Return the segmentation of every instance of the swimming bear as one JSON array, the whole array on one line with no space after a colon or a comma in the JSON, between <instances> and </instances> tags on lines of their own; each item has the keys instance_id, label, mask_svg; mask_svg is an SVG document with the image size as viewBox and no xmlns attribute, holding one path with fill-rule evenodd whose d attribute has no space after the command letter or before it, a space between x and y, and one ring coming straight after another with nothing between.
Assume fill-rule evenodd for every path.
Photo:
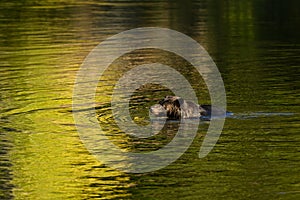
<instances>
[{"instance_id":1,"label":"swimming bear","mask_svg":"<svg viewBox=\"0 0 300 200\"><path fill-rule=\"evenodd\" d=\"M165 98L160 101L159 100L159 104L156 104L150 107L150 111L154 116L161 117L166 116L168 119L173 120L177 120L183 118L199 118L206 120L210 120L211 117L212 107L211 105L199 105L194 103L190 101L187 101L180 97L176 96L166 96ZM225 114L227 115L231 113L229 112L225 112L218 108L214 108L215 114L217 116L221 116Z\"/></svg>"}]
</instances>

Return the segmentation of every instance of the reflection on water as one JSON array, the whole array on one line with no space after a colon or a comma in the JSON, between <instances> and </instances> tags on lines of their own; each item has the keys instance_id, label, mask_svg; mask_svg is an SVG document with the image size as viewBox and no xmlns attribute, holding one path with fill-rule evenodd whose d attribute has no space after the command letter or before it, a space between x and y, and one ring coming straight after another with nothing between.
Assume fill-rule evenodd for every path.
<instances>
[{"instance_id":1,"label":"reflection on water","mask_svg":"<svg viewBox=\"0 0 300 200\"><path fill-rule=\"evenodd\" d=\"M161 1L150 2L128 1L56 1L2 1L0 9L0 111L0 199L87 199L91 198L106 199L218 199L222 198L243 199L298 199L300 191L299 184L299 81L300 45L299 28L300 26L299 1L237 1ZM202 44L214 59L223 77L227 94L228 109L240 116L255 116L241 119L232 117L226 120L223 132L217 144L211 153L203 159L198 158L199 149L208 126L208 122L200 123L198 134L188 151L174 163L163 169L152 173L135 175L122 173L106 166L92 156L85 148L78 136L71 112L73 84L78 70L85 57L99 42L112 35L124 30L144 26L168 27L183 32ZM203 81L186 61L175 55L157 50L141 50L124 56L116 60L99 83L96 97L98 121L118 145L133 151L152 151L170 142L178 128L176 123L166 125L163 132L155 137L142 141L120 133L111 116L110 103L113 86L123 73L135 66L145 63L157 62L174 67L188 78L202 103L209 103L209 96ZM133 96L130 105L130 112L134 121L141 125L149 123L148 108L162 97L170 93L169 89L154 85L150 85L139 89ZM271 115L256 115L256 113L276 113ZM293 113L288 116L281 113Z\"/></svg>"}]
</instances>

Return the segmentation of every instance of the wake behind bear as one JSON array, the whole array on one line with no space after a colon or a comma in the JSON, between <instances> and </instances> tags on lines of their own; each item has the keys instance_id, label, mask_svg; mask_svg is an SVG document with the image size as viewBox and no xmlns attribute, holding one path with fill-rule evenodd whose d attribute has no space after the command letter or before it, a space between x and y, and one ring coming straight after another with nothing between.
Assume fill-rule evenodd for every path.
<instances>
[{"instance_id":1,"label":"wake behind bear","mask_svg":"<svg viewBox=\"0 0 300 200\"><path fill-rule=\"evenodd\" d=\"M166 96L165 98L160 101L159 100L159 104L156 104L150 107L150 113L157 117L162 117L166 116L167 118L171 120L175 120L191 118L199 118L206 120L210 120L211 118L212 106L210 105L199 105L194 103L190 101L187 101L180 97L176 96ZM214 114L219 117L224 117L224 112L225 116L233 114L229 112L225 112L224 111L218 108L214 108Z\"/></svg>"}]
</instances>

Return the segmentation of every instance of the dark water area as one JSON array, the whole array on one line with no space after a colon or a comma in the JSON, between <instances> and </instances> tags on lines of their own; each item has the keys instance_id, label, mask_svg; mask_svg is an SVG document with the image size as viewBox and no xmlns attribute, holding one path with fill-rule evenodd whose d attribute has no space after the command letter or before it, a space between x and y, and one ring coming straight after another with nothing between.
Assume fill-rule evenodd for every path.
<instances>
[{"instance_id":1,"label":"dark water area","mask_svg":"<svg viewBox=\"0 0 300 200\"><path fill-rule=\"evenodd\" d=\"M300 102L299 98L300 56L300 1L293 0L211 1L206 0L190 1L69 1L65 0L43 1L1 1L0 6L0 186L0 199L300 199L300 156L299 152L300 140ZM199 159L198 154L210 122L200 122L197 134L188 150L175 162L157 171L141 174L131 174L113 169L94 157L85 147L78 134L72 114L72 103L73 89L78 70L90 51L107 38L123 31L139 27L156 27L169 28L188 35L204 47L216 64L223 78L227 99L227 109L234 113L233 117L226 118L222 133L216 145L206 157ZM129 151L145 152L158 149L170 142L180 125L175 122L168 123L160 134L152 138L141 140L124 135L115 123L110 108L111 95L115 84L126 71L138 65L154 62L170 65L187 77L199 98L200 103L210 103L209 93L203 80L193 69L191 65L177 55L156 49L144 50L129 53L116 60L100 79L95 100L97 117L99 123L110 138L121 147ZM148 85L135 92L130 103L130 112L134 121L141 125L149 124L148 108L171 91L159 85Z\"/></svg>"}]
</instances>

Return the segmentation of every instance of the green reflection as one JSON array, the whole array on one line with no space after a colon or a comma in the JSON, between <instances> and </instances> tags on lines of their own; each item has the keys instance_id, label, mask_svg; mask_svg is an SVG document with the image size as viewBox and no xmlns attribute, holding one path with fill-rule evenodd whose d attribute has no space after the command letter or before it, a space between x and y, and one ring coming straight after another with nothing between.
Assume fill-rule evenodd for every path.
<instances>
[{"instance_id":1,"label":"green reflection","mask_svg":"<svg viewBox=\"0 0 300 200\"><path fill-rule=\"evenodd\" d=\"M260 0L248 1L233 0L225 1L131 1L57 1L5 1L0 4L0 87L1 164L0 175L0 199L46 199L199 199L298 199L299 189L299 66L300 57L299 32L299 1ZM208 124L200 124L199 133L193 145L178 161L164 169L149 174L137 175L124 174L104 166L86 151L76 132L71 111L73 85L77 71L85 57L96 45L107 37L124 30L143 26L158 26L172 28L187 34L202 44L214 58L224 78L230 110L238 114L260 111L269 112L294 112L292 116L259 117L251 119L228 119L221 137L216 147L205 159L200 160L196 157ZM121 134L113 122L110 113L110 97L114 82L127 70L147 60L150 62L158 60L174 67L188 77L203 102L209 104L209 96L201 78L195 75L188 64L177 58L164 52L155 52L161 57L152 57L140 56L137 60L117 61L100 81L96 98L100 122L119 146L134 151L147 151L155 149L171 140L173 136L172 127L166 127L166 134L142 142ZM140 124L147 123L147 108L169 92L164 88L154 87L152 92L145 87L136 92L131 104L133 119Z\"/></svg>"}]
</instances>

